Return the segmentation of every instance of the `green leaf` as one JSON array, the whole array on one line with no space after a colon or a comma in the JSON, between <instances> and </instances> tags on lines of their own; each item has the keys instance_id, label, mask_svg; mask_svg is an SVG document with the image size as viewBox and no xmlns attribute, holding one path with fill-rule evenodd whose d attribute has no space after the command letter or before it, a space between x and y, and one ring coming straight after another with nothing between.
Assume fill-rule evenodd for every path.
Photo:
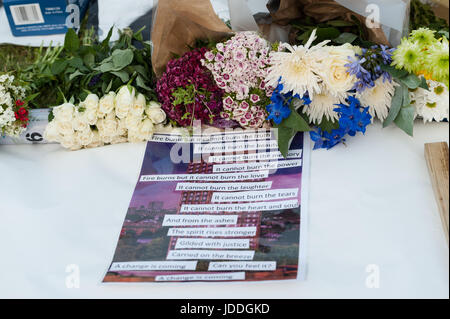
<instances>
[{"instance_id":1,"label":"green leaf","mask_svg":"<svg viewBox=\"0 0 450 319\"><path fill-rule=\"evenodd\" d=\"M406 87L405 86L403 90L402 107L407 107L411 105L410 93L408 88Z\"/></svg>"},{"instance_id":2,"label":"green leaf","mask_svg":"<svg viewBox=\"0 0 450 319\"><path fill-rule=\"evenodd\" d=\"M35 98L41 94L42 93L36 93L34 94L29 95L25 98L24 102L30 102L35 99Z\"/></svg>"},{"instance_id":3,"label":"green leaf","mask_svg":"<svg viewBox=\"0 0 450 319\"><path fill-rule=\"evenodd\" d=\"M134 65L130 67L133 71L135 71L141 75L144 80L148 81L149 79L149 75L147 71L144 66L140 65Z\"/></svg>"},{"instance_id":4,"label":"green leaf","mask_svg":"<svg viewBox=\"0 0 450 319\"><path fill-rule=\"evenodd\" d=\"M141 88L142 88L148 91L152 91L152 89L146 85L144 79L140 76L142 75L138 75L136 79L136 85Z\"/></svg>"},{"instance_id":5,"label":"green leaf","mask_svg":"<svg viewBox=\"0 0 450 319\"><path fill-rule=\"evenodd\" d=\"M77 70L69 76L69 80L71 81L77 77L80 76L84 75L83 73L78 70Z\"/></svg>"},{"instance_id":6,"label":"green leaf","mask_svg":"<svg viewBox=\"0 0 450 319\"><path fill-rule=\"evenodd\" d=\"M404 84L402 84L396 88L395 93L393 97L391 107L388 116L384 122L382 127L386 127L393 123L399 114L400 111L402 107L404 94L404 90L408 91Z\"/></svg>"},{"instance_id":7,"label":"green leaf","mask_svg":"<svg viewBox=\"0 0 450 319\"><path fill-rule=\"evenodd\" d=\"M395 124L401 129L408 134L408 135L413 136L414 123L415 113L415 107L411 106L407 107L402 107L398 116L395 120Z\"/></svg>"},{"instance_id":8,"label":"green leaf","mask_svg":"<svg viewBox=\"0 0 450 319\"><path fill-rule=\"evenodd\" d=\"M429 91L429 87L426 79L424 78L426 77L421 77L421 84L418 86L421 88Z\"/></svg>"},{"instance_id":9,"label":"green leaf","mask_svg":"<svg viewBox=\"0 0 450 319\"><path fill-rule=\"evenodd\" d=\"M66 33L64 45L65 50L66 50L71 53L75 53L80 47L80 41L77 34L74 29L68 29L67 33Z\"/></svg>"},{"instance_id":10,"label":"green leaf","mask_svg":"<svg viewBox=\"0 0 450 319\"><path fill-rule=\"evenodd\" d=\"M90 66L88 67L93 68L95 64L95 55L91 53L87 54L86 54L83 59L85 65Z\"/></svg>"},{"instance_id":11,"label":"green leaf","mask_svg":"<svg viewBox=\"0 0 450 319\"><path fill-rule=\"evenodd\" d=\"M340 36L340 32L338 29L330 27L331 28L319 28L316 33L318 40L316 41L331 40L336 38Z\"/></svg>"},{"instance_id":12,"label":"green leaf","mask_svg":"<svg viewBox=\"0 0 450 319\"><path fill-rule=\"evenodd\" d=\"M69 65L75 68L79 69L83 67L84 65L83 60L79 57L76 57L72 58L72 59L68 61Z\"/></svg>"},{"instance_id":13,"label":"green leaf","mask_svg":"<svg viewBox=\"0 0 450 319\"><path fill-rule=\"evenodd\" d=\"M112 62L105 62L107 63L102 63L100 66L95 68L95 70L100 71L103 73L105 73L110 72L115 70L115 68ZM118 69L117 71L119 71Z\"/></svg>"},{"instance_id":14,"label":"green leaf","mask_svg":"<svg viewBox=\"0 0 450 319\"><path fill-rule=\"evenodd\" d=\"M312 29L310 30L305 32L296 38L304 44L306 44L310 37L312 33Z\"/></svg>"},{"instance_id":15,"label":"green leaf","mask_svg":"<svg viewBox=\"0 0 450 319\"><path fill-rule=\"evenodd\" d=\"M130 48L125 50L115 50L112 55L112 61L115 68L115 71L118 71L126 67L132 63L134 56L133 52Z\"/></svg>"},{"instance_id":16,"label":"green leaf","mask_svg":"<svg viewBox=\"0 0 450 319\"><path fill-rule=\"evenodd\" d=\"M286 119L282 122L281 126L286 128L290 128L296 131L297 132L307 132L311 130L310 126L309 125L305 120L296 110L292 110L291 115Z\"/></svg>"},{"instance_id":17,"label":"green leaf","mask_svg":"<svg viewBox=\"0 0 450 319\"><path fill-rule=\"evenodd\" d=\"M128 82L130 78L128 73L125 71L114 71L110 73L120 78L123 83L127 83Z\"/></svg>"},{"instance_id":18,"label":"green leaf","mask_svg":"<svg viewBox=\"0 0 450 319\"><path fill-rule=\"evenodd\" d=\"M392 66L384 64L381 64L380 66L382 70L387 72L393 77L397 79L401 79L408 75L409 74L407 71L402 69L398 69Z\"/></svg>"},{"instance_id":19,"label":"green leaf","mask_svg":"<svg viewBox=\"0 0 450 319\"><path fill-rule=\"evenodd\" d=\"M405 77L399 80L404 84L410 89L416 89L421 85L422 81L419 77L414 74L410 74Z\"/></svg>"},{"instance_id":20,"label":"green leaf","mask_svg":"<svg viewBox=\"0 0 450 319\"><path fill-rule=\"evenodd\" d=\"M322 129L322 130L330 133L333 131L331 130L339 129L339 122L337 121L333 122L330 120L326 119L325 115L320 125L317 126Z\"/></svg>"},{"instance_id":21,"label":"green leaf","mask_svg":"<svg viewBox=\"0 0 450 319\"><path fill-rule=\"evenodd\" d=\"M114 27L111 27L106 38L102 41L102 47L105 48L109 48L109 43L111 39L113 33Z\"/></svg>"},{"instance_id":22,"label":"green leaf","mask_svg":"<svg viewBox=\"0 0 450 319\"><path fill-rule=\"evenodd\" d=\"M113 81L114 80L111 80L105 90L103 90L103 94L104 92L105 94L109 93L112 87Z\"/></svg>"},{"instance_id":23,"label":"green leaf","mask_svg":"<svg viewBox=\"0 0 450 319\"><path fill-rule=\"evenodd\" d=\"M342 33L335 39L333 41L340 44L351 43L353 43L358 37L357 35L350 33Z\"/></svg>"},{"instance_id":24,"label":"green leaf","mask_svg":"<svg viewBox=\"0 0 450 319\"><path fill-rule=\"evenodd\" d=\"M54 75L58 75L64 71L67 65L67 60L56 60L51 66L51 71L53 74Z\"/></svg>"},{"instance_id":25,"label":"green leaf","mask_svg":"<svg viewBox=\"0 0 450 319\"><path fill-rule=\"evenodd\" d=\"M100 66L94 69L100 71L103 73L114 71L120 71L122 70L132 63L134 57L133 50L129 49L124 50L118 49L113 52L111 56L105 59L101 62Z\"/></svg>"},{"instance_id":26,"label":"green leaf","mask_svg":"<svg viewBox=\"0 0 450 319\"><path fill-rule=\"evenodd\" d=\"M279 149L282 155L286 158L288 154L292 138L298 133L293 129L285 127L276 126L274 127L278 129L278 135L277 137Z\"/></svg>"},{"instance_id":27,"label":"green leaf","mask_svg":"<svg viewBox=\"0 0 450 319\"><path fill-rule=\"evenodd\" d=\"M48 122L52 122L53 121L55 117L53 113L53 108L52 108L49 113L48 116Z\"/></svg>"}]
</instances>

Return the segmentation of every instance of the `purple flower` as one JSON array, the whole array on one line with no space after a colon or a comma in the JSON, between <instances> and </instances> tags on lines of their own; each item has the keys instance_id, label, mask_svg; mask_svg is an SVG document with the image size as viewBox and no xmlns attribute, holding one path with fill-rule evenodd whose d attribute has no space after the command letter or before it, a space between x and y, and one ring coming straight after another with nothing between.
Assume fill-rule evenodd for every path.
<instances>
[{"instance_id":1,"label":"purple flower","mask_svg":"<svg viewBox=\"0 0 450 319\"><path fill-rule=\"evenodd\" d=\"M184 127L190 126L194 120L200 120L205 124L211 124L220 114L223 110L223 97L224 93L216 84L207 68L203 66L201 61L209 51L205 48L201 48L184 54L181 58L171 60L167 65L166 71L162 76L157 83L157 93L163 109L171 120ZM177 89L182 88L186 89L193 85L196 92L194 103L186 104L182 103L174 106L174 102L175 98L173 94Z\"/></svg>"}]
</instances>

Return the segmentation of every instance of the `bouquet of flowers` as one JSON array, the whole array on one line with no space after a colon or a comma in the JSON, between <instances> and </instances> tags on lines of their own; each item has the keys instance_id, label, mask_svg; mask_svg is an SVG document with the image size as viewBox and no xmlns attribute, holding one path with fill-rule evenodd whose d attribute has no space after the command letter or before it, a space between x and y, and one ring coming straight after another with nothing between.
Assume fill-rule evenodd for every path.
<instances>
[{"instance_id":1,"label":"bouquet of flowers","mask_svg":"<svg viewBox=\"0 0 450 319\"><path fill-rule=\"evenodd\" d=\"M45 137L48 141L61 143L63 147L73 150L78 150L82 148L90 148L102 146L108 144L115 144L127 142L139 142L149 140L156 129L163 127L166 120L166 114L161 108L160 104L154 101L147 103L146 97L131 86L124 86L116 93L110 92L99 99L98 95L92 94L88 95L86 99L77 106L71 103L65 103L53 109L53 119L46 128Z\"/></svg>"},{"instance_id":2,"label":"bouquet of flowers","mask_svg":"<svg viewBox=\"0 0 450 319\"><path fill-rule=\"evenodd\" d=\"M405 88L403 88L404 102L409 102L414 111L414 115L423 118L424 122L438 121L439 122L449 118L449 43L448 39L444 37L437 39L435 31L425 28L421 28L412 32L409 38L405 38L394 53L393 60L393 64L401 75L406 73L419 75L426 79L426 83L416 88L412 87L408 87L409 97Z\"/></svg>"},{"instance_id":3,"label":"bouquet of flowers","mask_svg":"<svg viewBox=\"0 0 450 319\"><path fill-rule=\"evenodd\" d=\"M26 128L29 122L29 114L28 103L31 98L26 98L25 89L17 84L13 75L3 74L0 77L0 136L4 136L6 135L15 137L20 135Z\"/></svg>"},{"instance_id":4,"label":"bouquet of flowers","mask_svg":"<svg viewBox=\"0 0 450 319\"><path fill-rule=\"evenodd\" d=\"M215 124L218 116L227 122L227 126L240 126L244 128L257 128L270 125L278 129L278 139L281 152L286 155L291 138L298 132L310 131L316 148L331 148L360 133L365 134L367 128L377 118L387 126L393 122L409 134L413 134L414 119L418 115L423 117L425 121L435 120L440 121L448 117L448 39L436 39L434 31L420 29L412 33L410 39L405 39L397 49L386 46L366 43L367 47L356 46L349 43L331 45L331 39L317 43L317 31L313 30L307 42L301 45L282 43L271 44L254 32L239 32L229 39L206 48L196 49L169 63L157 86L158 95L163 103L163 107L174 124L189 126L195 120L200 120L205 124Z\"/></svg>"}]
</instances>

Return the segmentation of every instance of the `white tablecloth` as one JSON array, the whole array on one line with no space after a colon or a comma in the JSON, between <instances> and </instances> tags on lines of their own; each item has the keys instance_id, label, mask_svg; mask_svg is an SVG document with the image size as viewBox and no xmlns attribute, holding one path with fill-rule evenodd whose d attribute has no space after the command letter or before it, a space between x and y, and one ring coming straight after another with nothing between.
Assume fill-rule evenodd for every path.
<instances>
[{"instance_id":1,"label":"white tablecloth","mask_svg":"<svg viewBox=\"0 0 450 319\"><path fill-rule=\"evenodd\" d=\"M118 237L138 175L146 144L127 144L69 153L56 145L30 146L0 146L0 298L28 297L33 298L281 298L380 298L449 298L449 259L448 250L424 158L424 142L449 141L449 124L417 125L414 140L394 127L383 130L377 125L370 127L367 136L350 139L347 147L341 145L330 151L315 151L312 155L309 208L308 273L306 282L291 282L216 284L146 284L102 285L101 280L111 261ZM68 265L76 265L80 272L80 288L69 289L66 284ZM379 273L379 288L369 288L366 281Z\"/></svg>"}]
</instances>

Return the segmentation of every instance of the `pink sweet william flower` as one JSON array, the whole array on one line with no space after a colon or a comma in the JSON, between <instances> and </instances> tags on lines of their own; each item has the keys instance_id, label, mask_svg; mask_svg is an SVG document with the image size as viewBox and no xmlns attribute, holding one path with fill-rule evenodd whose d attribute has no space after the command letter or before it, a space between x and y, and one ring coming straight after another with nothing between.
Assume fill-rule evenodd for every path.
<instances>
[{"instance_id":1,"label":"pink sweet william flower","mask_svg":"<svg viewBox=\"0 0 450 319\"><path fill-rule=\"evenodd\" d=\"M223 43L219 43L211 52L215 57L205 55L204 65L212 72L216 85L224 91L224 105L230 118L238 123L245 128L249 127L254 128L261 127L264 123L267 116L266 110L266 106L271 103L270 99L273 89L271 88L266 88L265 79L268 74L268 70L270 66L267 62L272 49L268 41L262 38L256 32L239 32L229 40ZM245 117L247 112L252 116L250 120Z\"/></svg>"},{"instance_id":2,"label":"pink sweet william flower","mask_svg":"<svg viewBox=\"0 0 450 319\"><path fill-rule=\"evenodd\" d=\"M257 103L262 99L258 96L260 95L254 94L253 93L250 97L250 98L253 103Z\"/></svg>"},{"instance_id":3,"label":"pink sweet william flower","mask_svg":"<svg viewBox=\"0 0 450 319\"><path fill-rule=\"evenodd\" d=\"M250 107L250 105L245 101L240 104L240 108L243 110L248 110Z\"/></svg>"},{"instance_id":4,"label":"pink sweet william flower","mask_svg":"<svg viewBox=\"0 0 450 319\"><path fill-rule=\"evenodd\" d=\"M205 58L209 61L210 61L214 60L215 57L213 53L209 51L205 53Z\"/></svg>"},{"instance_id":5,"label":"pink sweet william flower","mask_svg":"<svg viewBox=\"0 0 450 319\"><path fill-rule=\"evenodd\" d=\"M232 98L232 97L229 96L224 99L224 103L227 105L233 105L234 101Z\"/></svg>"}]
</instances>

